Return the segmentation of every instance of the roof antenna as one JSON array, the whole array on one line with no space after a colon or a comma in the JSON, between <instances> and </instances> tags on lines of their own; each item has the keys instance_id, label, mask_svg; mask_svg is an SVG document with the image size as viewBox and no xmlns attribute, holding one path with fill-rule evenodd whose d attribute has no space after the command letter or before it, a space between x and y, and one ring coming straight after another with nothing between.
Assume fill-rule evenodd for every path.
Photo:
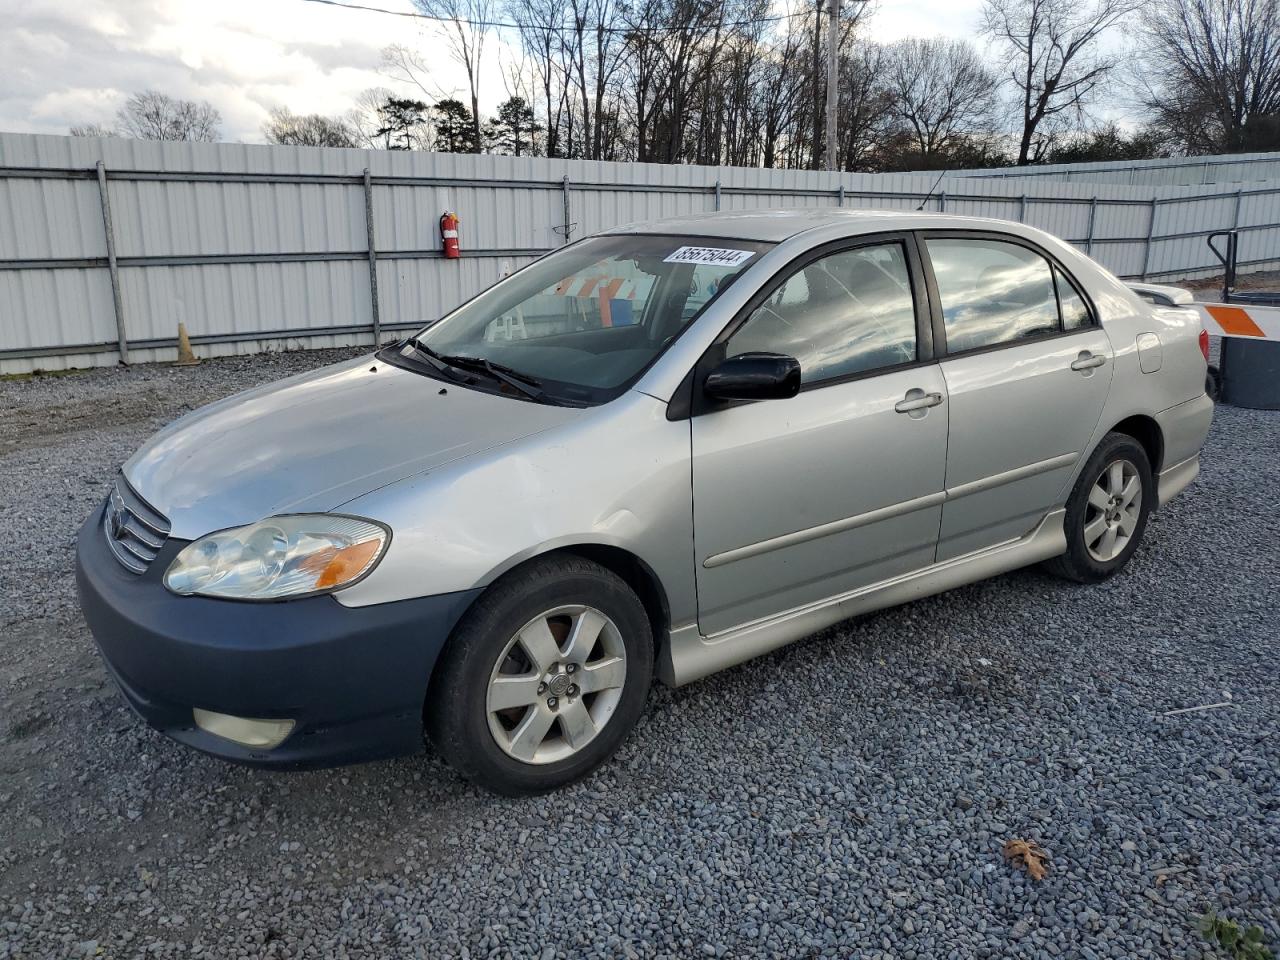
<instances>
[{"instance_id":1,"label":"roof antenna","mask_svg":"<svg viewBox=\"0 0 1280 960\"><path fill-rule=\"evenodd\" d=\"M947 175L948 170L944 169L940 174L920 204L916 209L917 213L923 211L926 205L933 196L941 181Z\"/></svg>"}]
</instances>

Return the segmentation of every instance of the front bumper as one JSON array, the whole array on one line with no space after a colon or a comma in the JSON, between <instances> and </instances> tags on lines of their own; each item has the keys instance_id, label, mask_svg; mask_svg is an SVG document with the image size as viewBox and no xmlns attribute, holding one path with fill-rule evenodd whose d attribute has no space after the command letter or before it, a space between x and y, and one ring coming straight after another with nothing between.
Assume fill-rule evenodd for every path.
<instances>
[{"instance_id":1,"label":"front bumper","mask_svg":"<svg viewBox=\"0 0 1280 960\"><path fill-rule=\"evenodd\" d=\"M170 540L142 576L126 571L108 549L99 507L80 529L77 551L77 581L82 611L111 673L135 711L151 726L180 742L231 761L261 766L305 767L336 765L414 752L422 748L422 709L432 668L448 636L479 590L348 609L328 595L290 601L255 603L173 595L162 586L163 573L186 542ZM193 708L259 719L294 719L296 726L283 743L271 750L249 748L195 727Z\"/></svg>"}]
</instances>

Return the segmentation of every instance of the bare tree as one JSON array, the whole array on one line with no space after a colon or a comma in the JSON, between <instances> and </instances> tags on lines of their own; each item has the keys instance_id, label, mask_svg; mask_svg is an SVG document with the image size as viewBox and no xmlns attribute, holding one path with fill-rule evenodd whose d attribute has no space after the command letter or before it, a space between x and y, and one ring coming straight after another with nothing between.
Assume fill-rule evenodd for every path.
<instances>
[{"instance_id":1,"label":"bare tree","mask_svg":"<svg viewBox=\"0 0 1280 960\"><path fill-rule=\"evenodd\" d=\"M390 136L382 132L383 124L382 109L387 101L396 96L390 89L379 87L365 89L356 97L355 106L344 116L343 121L351 132L356 146L372 148L390 149ZM419 131L417 149L429 149L429 143L424 131Z\"/></svg>"},{"instance_id":2,"label":"bare tree","mask_svg":"<svg viewBox=\"0 0 1280 960\"><path fill-rule=\"evenodd\" d=\"M440 28L454 59L463 67L468 83L472 117L474 125L473 133L476 144L482 142L479 103L479 89L485 42L490 30L496 4L494 0L413 0L415 7L425 15L441 22Z\"/></svg>"},{"instance_id":3,"label":"bare tree","mask_svg":"<svg viewBox=\"0 0 1280 960\"><path fill-rule=\"evenodd\" d=\"M805 122L813 105L810 97L808 72L796 66L805 62L803 51L808 41L808 28L789 17L785 22L786 32L773 43L767 55L763 72L760 108L760 123L764 140L761 161L765 167L794 166L810 166L813 146Z\"/></svg>"},{"instance_id":4,"label":"bare tree","mask_svg":"<svg viewBox=\"0 0 1280 960\"><path fill-rule=\"evenodd\" d=\"M710 0L669 0L657 26L665 31L659 39L658 49L665 69L664 95L659 105L663 122L657 131L658 136L651 159L669 163L679 162L685 157L686 137L692 119L700 106L699 95L721 56L728 33L725 23L740 15L738 8L729 2Z\"/></svg>"},{"instance_id":5,"label":"bare tree","mask_svg":"<svg viewBox=\"0 0 1280 960\"><path fill-rule=\"evenodd\" d=\"M403 44L392 44L381 50L381 68L383 73L395 83L417 87L429 99L442 99L454 97L462 91L456 87L444 87L436 81L437 74L419 51ZM384 91L388 97L396 95L386 88L376 88Z\"/></svg>"},{"instance_id":6,"label":"bare tree","mask_svg":"<svg viewBox=\"0 0 1280 960\"><path fill-rule=\"evenodd\" d=\"M1230 152L1249 148L1249 129L1280 113L1280 0L1154 0L1143 22L1139 65L1141 97L1158 127L1163 127L1185 150L1203 153Z\"/></svg>"},{"instance_id":7,"label":"bare tree","mask_svg":"<svg viewBox=\"0 0 1280 960\"><path fill-rule=\"evenodd\" d=\"M856 44L840 61L840 85L838 106L837 157L840 170L866 169L872 164L875 151L884 138L893 110L893 98L881 82L885 49L874 44Z\"/></svg>"},{"instance_id":8,"label":"bare tree","mask_svg":"<svg viewBox=\"0 0 1280 960\"><path fill-rule=\"evenodd\" d=\"M117 115L118 127L122 134L135 139L159 141L192 141L213 142L219 138L222 119L218 110L206 101L199 102L176 99L153 89L132 95Z\"/></svg>"},{"instance_id":9,"label":"bare tree","mask_svg":"<svg viewBox=\"0 0 1280 960\"><path fill-rule=\"evenodd\" d=\"M578 94L577 113L581 120L582 156L591 159L604 159L606 152L606 131L610 125L606 102L614 84L625 49L615 30L618 14L616 0L567 0L566 9L570 18L570 27L562 36L569 81Z\"/></svg>"},{"instance_id":10,"label":"bare tree","mask_svg":"<svg viewBox=\"0 0 1280 960\"><path fill-rule=\"evenodd\" d=\"M1057 120L1072 117L1080 120L1091 96L1117 64L1117 58L1098 52L1098 38L1136 8L1138 0L985 0L983 30L1011 60L1010 78L1019 95L1021 133L1017 161L1021 165L1040 159L1049 145L1043 131Z\"/></svg>"},{"instance_id":11,"label":"bare tree","mask_svg":"<svg viewBox=\"0 0 1280 960\"><path fill-rule=\"evenodd\" d=\"M662 48L663 39L650 27L661 19L665 0L638 0L623 11L622 17L627 29L626 33L628 86L632 94L628 106L635 135L635 156L641 162L651 160L653 133L658 107L666 88L665 60Z\"/></svg>"},{"instance_id":12,"label":"bare tree","mask_svg":"<svg viewBox=\"0 0 1280 960\"><path fill-rule=\"evenodd\" d=\"M120 135L113 129L103 124L91 123L86 124L72 125L68 131L70 136L75 137L112 137Z\"/></svg>"},{"instance_id":13,"label":"bare tree","mask_svg":"<svg viewBox=\"0 0 1280 960\"><path fill-rule=\"evenodd\" d=\"M357 134L346 119L326 117L319 114L294 115L287 107L277 107L271 111L270 118L262 127L264 139L270 144L327 147L354 147L358 145Z\"/></svg>"},{"instance_id":14,"label":"bare tree","mask_svg":"<svg viewBox=\"0 0 1280 960\"><path fill-rule=\"evenodd\" d=\"M764 40L765 24L763 18L769 11L768 0L750 0L747 19L728 37L709 82L705 84L697 152L705 163L750 166L760 163L761 133L758 122L759 105L764 94L762 61L769 52Z\"/></svg>"},{"instance_id":15,"label":"bare tree","mask_svg":"<svg viewBox=\"0 0 1280 960\"><path fill-rule=\"evenodd\" d=\"M547 155L656 162L811 167L824 150L825 58L814 59L815 36L826 42L818 0L784 0L782 16L774 0L497 0L505 4L504 16L516 24L519 53L504 62L506 90L534 109ZM927 40L889 50L860 42L857 30L865 5L843 3L836 50L842 85L837 103L837 159L844 170L961 159L969 166L1004 160L991 120L997 83L968 45Z\"/></svg>"},{"instance_id":16,"label":"bare tree","mask_svg":"<svg viewBox=\"0 0 1280 960\"><path fill-rule=\"evenodd\" d=\"M892 99L892 111L915 145L923 165L927 166L968 134L987 131L997 100L998 81L986 68L971 45L964 41L938 38L912 39L899 40L886 49L883 68L886 87Z\"/></svg>"},{"instance_id":17,"label":"bare tree","mask_svg":"<svg viewBox=\"0 0 1280 960\"><path fill-rule=\"evenodd\" d=\"M545 143L547 156L553 157L562 155L561 132L562 119L566 104L566 88L562 80L565 73L562 62L563 47L561 33L563 18L561 0L508 0L507 15L517 24L521 45L526 53L543 112L545 124Z\"/></svg>"}]
</instances>

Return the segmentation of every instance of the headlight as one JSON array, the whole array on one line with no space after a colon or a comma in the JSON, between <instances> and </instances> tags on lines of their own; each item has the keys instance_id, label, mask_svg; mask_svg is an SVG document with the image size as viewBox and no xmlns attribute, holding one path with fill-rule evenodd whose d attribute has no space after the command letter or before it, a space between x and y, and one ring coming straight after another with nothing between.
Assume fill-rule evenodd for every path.
<instances>
[{"instance_id":1,"label":"headlight","mask_svg":"<svg viewBox=\"0 0 1280 960\"><path fill-rule=\"evenodd\" d=\"M352 517L324 514L308 515L302 514L272 517L259 522L210 534L188 545L177 556L164 576L164 585L176 594L252 600L272 600L332 591L357 581L376 565L390 540L390 530L376 523Z\"/></svg>"}]
</instances>

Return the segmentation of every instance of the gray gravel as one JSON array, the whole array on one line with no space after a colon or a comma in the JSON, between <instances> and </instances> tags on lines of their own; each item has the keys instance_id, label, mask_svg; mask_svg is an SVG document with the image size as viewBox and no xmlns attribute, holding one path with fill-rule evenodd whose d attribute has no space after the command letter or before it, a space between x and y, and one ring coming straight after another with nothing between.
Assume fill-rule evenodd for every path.
<instances>
[{"instance_id":1,"label":"gray gravel","mask_svg":"<svg viewBox=\"0 0 1280 960\"><path fill-rule=\"evenodd\" d=\"M614 762L588 781L548 798L500 801L461 783L432 755L302 775L233 768L170 743L135 720L105 676L73 601L72 536L124 458L147 434L192 405L346 355L307 353L208 362L191 371L151 367L0 384L0 626L0 958L49 956L254 957L699 957L1208 957L1194 922L1206 908L1264 926L1270 945L1280 945L1280 660L1276 616L1280 606L1280 415L1220 407L1198 485L1155 518L1130 569L1107 585L1081 589L1027 570L837 627L796 646L678 691L657 688L641 724ZM1037 884L1002 859L1001 843L1015 837L1038 841L1050 854L1048 877ZM1229 700L1232 706L1161 719L1162 711Z\"/></svg>"}]
</instances>

